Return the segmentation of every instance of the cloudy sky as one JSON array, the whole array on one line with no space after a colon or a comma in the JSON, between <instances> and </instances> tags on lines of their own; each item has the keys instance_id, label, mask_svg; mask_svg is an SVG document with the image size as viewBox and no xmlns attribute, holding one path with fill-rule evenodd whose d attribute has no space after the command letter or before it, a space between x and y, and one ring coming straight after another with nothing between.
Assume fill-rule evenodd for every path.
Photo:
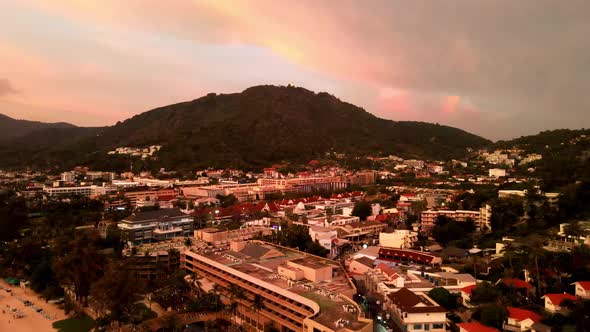
<instances>
[{"instance_id":1,"label":"cloudy sky","mask_svg":"<svg viewBox=\"0 0 590 332\"><path fill-rule=\"evenodd\" d=\"M45 121L65 121L84 126L108 125L158 106L197 98L209 92L230 93L261 84L293 84L317 91L327 91L376 115L388 119L436 122L461 128L491 139L509 138L549 129L590 127L590 17L590 0L452 0L444 1L422 0L306 0L290 1L268 0L245 1L239 0L115 0L0 0L0 112L12 117Z\"/></svg>"}]
</instances>

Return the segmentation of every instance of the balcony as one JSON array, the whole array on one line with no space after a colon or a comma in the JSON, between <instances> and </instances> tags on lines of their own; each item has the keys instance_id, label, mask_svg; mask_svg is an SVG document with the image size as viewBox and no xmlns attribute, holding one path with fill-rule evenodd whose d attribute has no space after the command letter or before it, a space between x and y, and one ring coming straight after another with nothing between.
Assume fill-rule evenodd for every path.
<instances>
[{"instance_id":1,"label":"balcony","mask_svg":"<svg viewBox=\"0 0 590 332\"><path fill-rule=\"evenodd\" d=\"M504 331L521 332L521 327L518 325L514 325L506 323L503 324L503 329Z\"/></svg>"}]
</instances>

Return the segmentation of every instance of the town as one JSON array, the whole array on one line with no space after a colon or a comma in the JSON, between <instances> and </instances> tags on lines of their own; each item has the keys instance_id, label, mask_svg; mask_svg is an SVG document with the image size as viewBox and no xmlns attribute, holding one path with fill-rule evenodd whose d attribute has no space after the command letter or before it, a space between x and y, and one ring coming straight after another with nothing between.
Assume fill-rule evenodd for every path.
<instances>
[{"instance_id":1,"label":"town","mask_svg":"<svg viewBox=\"0 0 590 332\"><path fill-rule=\"evenodd\" d=\"M573 213L590 197L587 185L581 184L567 192L547 191L536 167L542 167L543 155L512 147L503 149L470 149L464 159L447 161L404 159L394 156L351 157L339 152L302 164L274 164L258 171L234 169L203 169L183 174L161 168L158 172L134 169L122 173L78 167L62 173L33 171L0 171L1 235L0 273L3 279L0 299L24 291L23 301L52 304L35 311L8 305L17 320L28 314L52 320L51 312L63 311L73 316L62 321L103 331L200 331L307 331L311 332L426 331L582 331L590 326L590 222ZM109 154L128 154L143 159L158 155L160 145L144 148L118 148ZM588 141L582 134L568 145Z\"/></svg>"}]
</instances>

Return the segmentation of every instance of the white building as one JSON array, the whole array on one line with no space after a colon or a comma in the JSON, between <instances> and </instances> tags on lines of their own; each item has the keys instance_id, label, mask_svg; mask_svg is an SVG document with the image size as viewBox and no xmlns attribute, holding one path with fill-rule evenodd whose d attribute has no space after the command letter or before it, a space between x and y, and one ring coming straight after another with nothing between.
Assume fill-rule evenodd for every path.
<instances>
[{"instance_id":1,"label":"white building","mask_svg":"<svg viewBox=\"0 0 590 332\"><path fill-rule=\"evenodd\" d=\"M418 331L424 331L441 332L446 331L446 313L447 311L424 293L418 292L414 293L406 288L402 288L398 291L390 294L386 297L385 307L387 311L391 316L391 320L403 331L409 332Z\"/></svg>"},{"instance_id":2,"label":"white building","mask_svg":"<svg viewBox=\"0 0 590 332\"><path fill-rule=\"evenodd\" d=\"M506 176L506 170L504 169L496 168L492 168L494 169L489 169L489 177L497 178Z\"/></svg>"},{"instance_id":3,"label":"white building","mask_svg":"<svg viewBox=\"0 0 590 332\"><path fill-rule=\"evenodd\" d=\"M575 287L575 295L578 297L585 299L590 299L590 281L579 281L574 283Z\"/></svg>"},{"instance_id":4,"label":"white building","mask_svg":"<svg viewBox=\"0 0 590 332\"><path fill-rule=\"evenodd\" d=\"M379 233L379 245L383 247L398 248L411 248L418 239L418 233L408 230L395 230L390 233Z\"/></svg>"}]
</instances>

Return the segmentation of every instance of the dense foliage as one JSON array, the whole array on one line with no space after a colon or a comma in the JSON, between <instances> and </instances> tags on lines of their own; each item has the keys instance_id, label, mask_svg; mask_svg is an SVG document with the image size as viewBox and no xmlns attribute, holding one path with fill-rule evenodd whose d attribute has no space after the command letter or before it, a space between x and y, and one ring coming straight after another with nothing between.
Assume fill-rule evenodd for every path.
<instances>
[{"instance_id":1,"label":"dense foliage","mask_svg":"<svg viewBox=\"0 0 590 332\"><path fill-rule=\"evenodd\" d=\"M308 161L334 151L353 155L371 153L395 154L407 157L449 159L464 154L467 148L479 147L491 143L485 139L458 129L441 125L418 122L397 122L378 118L358 107L344 102L326 93L316 93L302 88L267 86L257 86L235 94L211 94L195 100L159 108L133 117L112 127L74 131L48 133L40 131L0 148L0 158L5 166L21 166L26 164L49 167L54 166L68 167L75 163L92 165L98 161L108 170L120 165L120 158L110 158L115 165L105 165L104 152L119 146L133 146L164 145L156 160L146 167L164 167L168 169L180 169L198 166L213 166L258 167L281 161ZM24 153L15 153L15 146Z\"/></svg>"}]
</instances>

